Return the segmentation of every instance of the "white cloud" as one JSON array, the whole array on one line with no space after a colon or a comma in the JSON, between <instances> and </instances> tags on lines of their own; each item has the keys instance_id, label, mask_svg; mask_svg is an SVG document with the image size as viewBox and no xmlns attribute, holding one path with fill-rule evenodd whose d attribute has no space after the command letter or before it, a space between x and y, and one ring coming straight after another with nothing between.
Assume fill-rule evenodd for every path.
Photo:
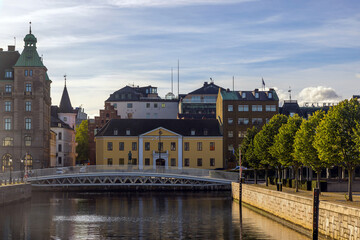
<instances>
[{"instance_id":1,"label":"white cloud","mask_svg":"<svg viewBox=\"0 0 360 240\"><path fill-rule=\"evenodd\" d=\"M307 102L329 103L336 103L340 101L341 101L341 96L339 96L333 88L321 86L316 86L318 87L308 87L303 89L299 94L299 100L298 98L299 104L301 104Z\"/></svg>"}]
</instances>

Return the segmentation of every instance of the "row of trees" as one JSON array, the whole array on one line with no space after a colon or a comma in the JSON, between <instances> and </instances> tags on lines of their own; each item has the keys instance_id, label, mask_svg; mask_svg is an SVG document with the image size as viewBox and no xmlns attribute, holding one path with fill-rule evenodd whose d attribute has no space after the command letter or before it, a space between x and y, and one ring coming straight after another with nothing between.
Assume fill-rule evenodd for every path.
<instances>
[{"instance_id":1,"label":"row of trees","mask_svg":"<svg viewBox=\"0 0 360 240\"><path fill-rule=\"evenodd\" d=\"M345 167L348 171L348 196L350 201L352 201L352 186L353 178L356 166L360 165L360 105L357 99L343 100L338 105L331 107L326 115L323 111L318 111L307 120L296 115L289 117L280 114L276 115L265 125L260 130L254 127L248 130L241 146L242 160L246 165L255 170L255 180L256 178L256 170L265 169L265 173L266 185L268 185L267 173L269 168L276 168L280 178L282 167L291 167L295 172L295 191L298 191L298 169L302 166L306 166L312 168L317 174L317 187L320 188L320 174L322 169L327 167L338 166Z\"/></svg>"}]
</instances>

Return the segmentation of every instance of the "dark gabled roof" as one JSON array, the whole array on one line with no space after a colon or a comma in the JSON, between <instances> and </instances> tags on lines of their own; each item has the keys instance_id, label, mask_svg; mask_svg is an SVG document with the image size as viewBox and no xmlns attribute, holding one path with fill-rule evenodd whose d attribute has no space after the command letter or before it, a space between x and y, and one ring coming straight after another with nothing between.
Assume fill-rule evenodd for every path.
<instances>
[{"instance_id":1,"label":"dark gabled roof","mask_svg":"<svg viewBox=\"0 0 360 240\"><path fill-rule=\"evenodd\" d=\"M196 95L194 94L201 95L212 94L217 95L219 90L219 88L223 90L225 90L225 89L220 87L216 85L212 82L208 83L209 82L204 82L204 86L194 91L189 93L189 95Z\"/></svg>"},{"instance_id":2,"label":"dark gabled roof","mask_svg":"<svg viewBox=\"0 0 360 240\"><path fill-rule=\"evenodd\" d=\"M268 90L270 91L260 91L257 89L253 90L255 91L237 91L221 90L221 95L224 101L225 100L233 100L252 101L267 101L271 100L278 101L279 99L275 90L273 89ZM255 98L255 93L259 93L259 98ZM272 93L272 98L269 98L269 93ZM243 97L243 93L245 93L245 97Z\"/></svg>"},{"instance_id":3,"label":"dark gabled roof","mask_svg":"<svg viewBox=\"0 0 360 240\"><path fill-rule=\"evenodd\" d=\"M13 80L14 78L14 74L12 75L13 77L5 79L5 71L11 69L13 72L13 67L19 58L20 55L18 51L0 51L0 80Z\"/></svg>"},{"instance_id":4,"label":"dark gabled roof","mask_svg":"<svg viewBox=\"0 0 360 240\"><path fill-rule=\"evenodd\" d=\"M74 109L72 107L68 92L66 86L67 85L65 85L62 96L59 108L59 112L62 113L73 113L74 111Z\"/></svg>"},{"instance_id":5,"label":"dark gabled roof","mask_svg":"<svg viewBox=\"0 0 360 240\"><path fill-rule=\"evenodd\" d=\"M146 90L153 89L158 89L155 87L153 87L150 85L145 87L133 86L127 86L118 90L111 94L110 93L110 97L106 100L106 102L111 101L135 101L148 100L161 99L157 94L157 93L146 92ZM147 96L152 95L152 98Z\"/></svg>"},{"instance_id":6,"label":"dark gabled roof","mask_svg":"<svg viewBox=\"0 0 360 240\"><path fill-rule=\"evenodd\" d=\"M298 114L299 116L304 117L302 112L296 100L285 100L283 105L280 109L279 107L279 113L284 115L289 116L291 112L292 113Z\"/></svg>"},{"instance_id":7,"label":"dark gabled roof","mask_svg":"<svg viewBox=\"0 0 360 240\"><path fill-rule=\"evenodd\" d=\"M195 136L204 136L204 130L207 129L207 136L222 136L220 132L218 121L214 119L199 120L191 119L125 119L111 119L98 133L96 136L114 136L114 129L117 129L118 136L126 136L126 130L130 129L130 136L138 136L158 128L161 127L169 130L179 134L183 136L191 136L191 130L195 129Z\"/></svg>"},{"instance_id":8,"label":"dark gabled roof","mask_svg":"<svg viewBox=\"0 0 360 240\"><path fill-rule=\"evenodd\" d=\"M51 127L58 127L65 128L73 130L70 126L58 118L59 108L56 106L51 106Z\"/></svg>"}]
</instances>

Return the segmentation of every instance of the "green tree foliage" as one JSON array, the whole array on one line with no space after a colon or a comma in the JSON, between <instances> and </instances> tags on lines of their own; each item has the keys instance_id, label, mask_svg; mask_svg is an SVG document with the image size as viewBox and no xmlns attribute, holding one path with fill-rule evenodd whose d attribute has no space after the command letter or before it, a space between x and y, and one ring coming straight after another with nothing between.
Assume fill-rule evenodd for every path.
<instances>
[{"instance_id":1,"label":"green tree foliage","mask_svg":"<svg viewBox=\"0 0 360 240\"><path fill-rule=\"evenodd\" d=\"M279 129L278 134L274 138L274 143L269 149L269 151L273 157L277 159L280 164L285 167L292 167L295 172L296 177L295 180L295 191L298 192L298 170L302 163L294 158L294 141L296 133L299 129L303 120L303 119L296 114L292 117L288 118L287 123L282 125Z\"/></svg>"},{"instance_id":2,"label":"green tree foliage","mask_svg":"<svg viewBox=\"0 0 360 240\"><path fill-rule=\"evenodd\" d=\"M259 129L255 127L252 128L247 130L247 134L246 135L242 142L240 149L241 149L242 159L243 165L248 167L254 169L254 176L255 184L257 184L257 170L258 170L263 167L262 166L260 162L260 160L256 155L254 151L254 139L256 135L259 131Z\"/></svg>"},{"instance_id":3,"label":"green tree foliage","mask_svg":"<svg viewBox=\"0 0 360 240\"><path fill-rule=\"evenodd\" d=\"M316 129L323 118L324 118L325 114L323 111L317 111L307 120L303 121L299 130L296 134L294 144L294 158L305 166L310 167L317 173L317 188L320 188L320 178L321 170L329 165L327 162L320 160L317 149L314 146L314 142L316 131Z\"/></svg>"},{"instance_id":4,"label":"green tree foliage","mask_svg":"<svg viewBox=\"0 0 360 240\"><path fill-rule=\"evenodd\" d=\"M83 163L88 161L88 122L89 121L85 120L81 122L81 123L76 129L76 133L75 140L77 143L76 151L78 155L76 159L77 161L78 162Z\"/></svg>"},{"instance_id":5,"label":"green tree foliage","mask_svg":"<svg viewBox=\"0 0 360 240\"><path fill-rule=\"evenodd\" d=\"M316 130L315 140L314 145L318 152L321 160L331 164L343 166L348 170L349 179L348 182L348 190L349 200L352 201L352 187L353 175L355 167L360 164L360 151L356 144L356 126L359 121L360 123L360 105L357 99L343 100L338 105L331 108L321 122Z\"/></svg>"},{"instance_id":6,"label":"green tree foliage","mask_svg":"<svg viewBox=\"0 0 360 240\"><path fill-rule=\"evenodd\" d=\"M278 162L277 158L273 157L269 151L274 142L274 138L278 133L280 127L287 122L288 117L284 115L278 114L271 118L268 124L264 125L261 131L255 136L254 141L254 151L256 155L260 160L262 165L276 167L278 170L278 176L280 177L281 168L281 164Z\"/></svg>"}]
</instances>

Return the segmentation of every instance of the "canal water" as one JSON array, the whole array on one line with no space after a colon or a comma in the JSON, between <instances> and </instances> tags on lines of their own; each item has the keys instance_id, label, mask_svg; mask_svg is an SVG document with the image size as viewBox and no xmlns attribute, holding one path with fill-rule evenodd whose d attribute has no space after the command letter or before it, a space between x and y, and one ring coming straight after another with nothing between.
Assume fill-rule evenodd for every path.
<instances>
[{"instance_id":1,"label":"canal water","mask_svg":"<svg viewBox=\"0 0 360 240\"><path fill-rule=\"evenodd\" d=\"M229 192L202 192L198 193L188 192L181 193L177 192L107 193L67 193L55 192L42 193L34 192L31 200L25 202L8 205L0 208L0 239L33 239L38 240L47 239L241 239L245 240L260 239L308 239L302 235L247 208L243 207L241 220L239 205L231 199Z\"/></svg>"}]
</instances>

